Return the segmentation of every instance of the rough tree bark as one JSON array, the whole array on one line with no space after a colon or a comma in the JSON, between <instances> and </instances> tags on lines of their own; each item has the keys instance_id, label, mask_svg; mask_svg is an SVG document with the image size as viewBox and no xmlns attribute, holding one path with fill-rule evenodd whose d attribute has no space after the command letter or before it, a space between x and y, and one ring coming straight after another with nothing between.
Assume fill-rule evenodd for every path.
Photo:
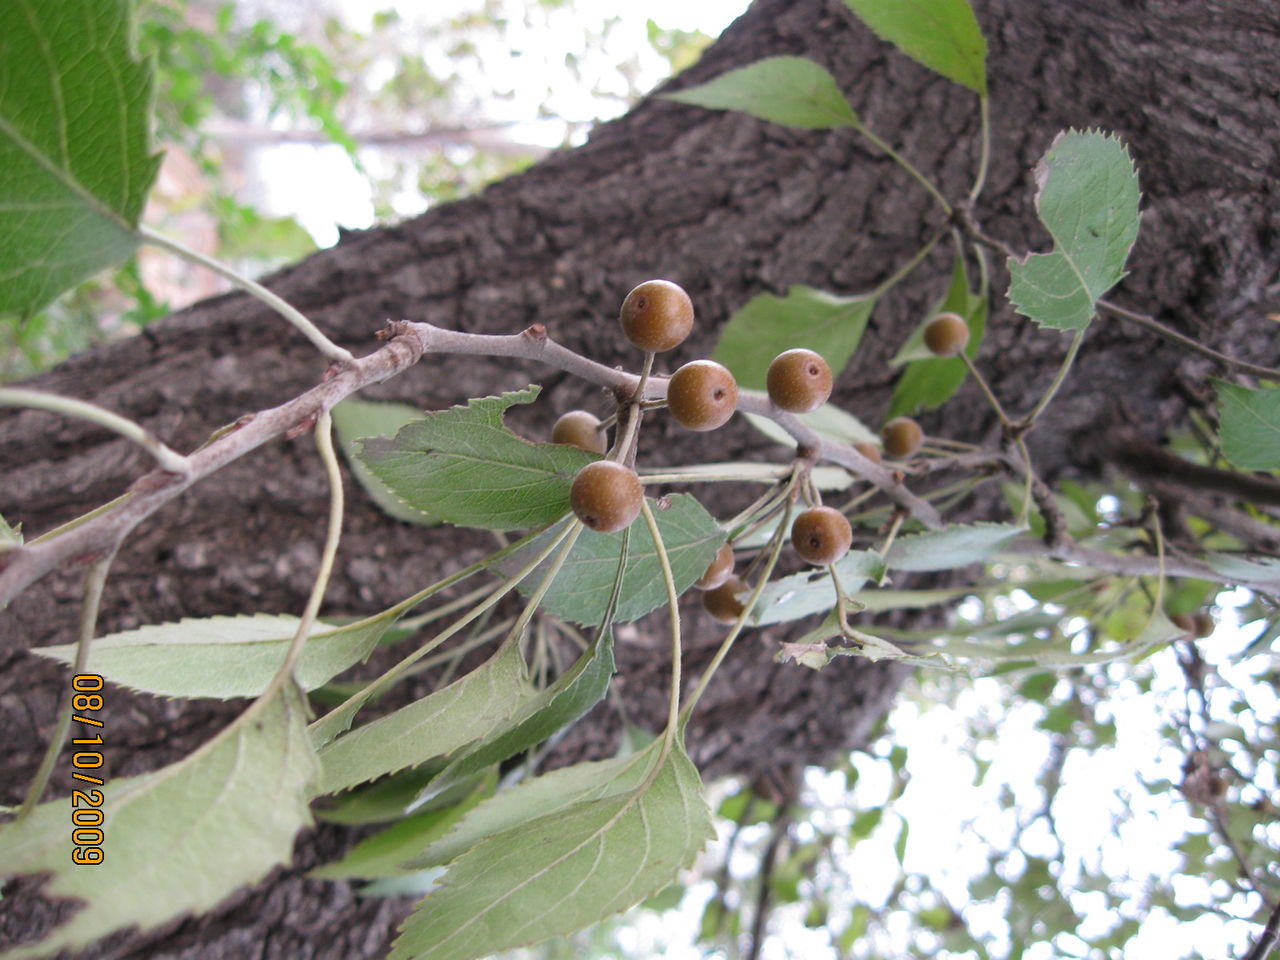
<instances>
[{"instance_id":1,"label":"rough tree bark","mask_svg":"<svg viewBox=\"0 0 1280 960\"><path fill-rule=\"evenodd\" d=\"M669 363L706 354L721 321L754 294L803 283L843 293L868 290L905 260L942 223L938 211L902 172L850 131L807 133L649 98L576 150L554 156L522 175L401 225L346 235L340 244L278 274L269 284L359 355L385 318L409 317L478 332L513 332L536 320L567 346L606 362L635 364L612 320L622 296L635 282L659 275L680 281L695 298L701 325ZM982 0L976 6L990 44L994 163L978 215L990 233L1022 249L1046 244L1032 217L1030 168L1063 127L1111 129L1129 144L1140 168L1145 208L1142 235L1117 299L1227 352L1265 364L1276 361L1280 334L1265 317L1280 301L1279 8L1251 0L1050 0ZM170 505L138 531L116 560L103 605L103 631L188 616L301 609L323 535L324 483L307 437L262 449ZM317 380L325 365L303 340L257 303L237 294L205 301L131 339L76 358L35 381L39 387L95 401L140 420L179 451L193 448L218 426L297 394ZM976 157L975 99L877 43L838 0L760 0L671 88L695 84L769 54L807 54L831 68L864 120L957 198L965 191ZM706 773L766 777L775 763L792 770L864 739L904 678L900 670L848 660L817 674L772 663L766 645L746 639L718 678L691 732L691 751ZM206 917L180 921L150 935L121 934L82 956L180 958L353 958L379 956L406 904L357 901L347 887L302 880L301 873L350 844L345 833L321 827L300 839L295 863ZM1034 462L1045 475L1097 478L1108 468L1104 439L1123 426L1156 443L1201 399L1207 364L1110 318L1091 330L1074 377L1031 438ZM145 466L135 449L92 428L37 413L0 414L0 513L35 535L118 494ZM83 570L45 577L0 617L0 802L16 804L35 769L63 682L62 671L25 651L71 637ZM354 491L339 567L325 609L348 614L377 610L492 546L475 532L396 525ZM369 394L435 408L539 381L547 389L536 410L513 415L518 427L534 434L561 411L601 400L565 377L494 361L426 361ZM148 771L188 753L234 715L241 703L171 702L112 691L111 775ZM895 374L884 363L945 282L949 253L940 252L878 307L858 356L839 380L837 398L871 425L880 421ZM1022 409L1048 384L1067 344L996 306L980 363L1007 404ZM623 640L618 683L632 716L657 717L665 691L665 659L644 622ZM694 439L656 416L644 443L649 462L764 456L759 441L740 425ZM0 912L0 944L30 938L54 915L26 879L10 886ZM992 418L971 384L925 424L929 431L970 440L991 436ZM611 750L617 715L599 708L558 747L563 761ZM716 634L692 612L690 650L696 662ZM981 498L963 508L970 517L991 506Z\"/></svg>"}]
</instances>

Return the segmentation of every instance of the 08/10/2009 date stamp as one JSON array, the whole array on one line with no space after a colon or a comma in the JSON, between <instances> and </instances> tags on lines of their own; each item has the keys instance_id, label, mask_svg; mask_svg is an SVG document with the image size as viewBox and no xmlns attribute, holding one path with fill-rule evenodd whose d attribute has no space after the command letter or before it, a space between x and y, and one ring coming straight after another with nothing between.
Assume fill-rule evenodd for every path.
<instances>
[{"instance_id":1,"label":"08/10/2009 date stamp","mask_svg":"<svg viewBox=\"0 0 1280 960\"><path fill-rule=\"evenodd\" d=\"M104 722L97 716L104 708L103 677L93 674L79 674L72 678L72 720L81 724L81 736L71 740L72 748L73 779L100 787L106 782L103 768ZM71 858L75 864L95 865L104 862L105 818L103 808L104 795L101 789L75 789L71 797L72 844Z\"/></svg>"}]
</instances>

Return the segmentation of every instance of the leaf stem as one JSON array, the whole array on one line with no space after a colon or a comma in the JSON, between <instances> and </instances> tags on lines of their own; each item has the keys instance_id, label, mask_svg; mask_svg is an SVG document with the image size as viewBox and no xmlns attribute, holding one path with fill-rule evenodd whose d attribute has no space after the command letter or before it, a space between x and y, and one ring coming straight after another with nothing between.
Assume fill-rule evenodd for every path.
<instances>
[{"instance_id":1,"label":"leaf stem","mask_svg":"<svg viewBox=\"0 0 1280 960\"><path fill-rule=\"evenodd\" d=\"M1052 400L1062 385L1078 353L1086 331L1082 329L1076 332L1069 347L1068 351L1049 388L1031 412L1025 419L1024 423L1029 426L1035 422Z\"/></svg>"},{"instance_id":2,"label":"leaf stem","mask_svg":"<svg viewBox=\"0 0 1280 960\"><path fill-rule=\"evenodd\" d=\"M978 168L973 185L969 194L970 203L976 202L984 188L989 168L991 137L990 112L988 97L984 94L980 94L980 151Z\"/></svg>"},{"instance_id":3,"label":"leaf stem","mask_svg":"<svg viewBox=\"0 0 1280 960\"><path fill-rule=\"evenodd\" d=\"M189 474L191 467L189 459L173 450L136 422L91 403L40 391L18 388L0 388L0 406L14 406L38 409L91 422L110 430L131 441L146 450L163 470L183 476Z\"/></svg>"},{"instance_id":4,"label":"leaf stem","mask_svg":"<svg viewBox=\"0 0 1280 960\"><path fill-rule=\"evenodd\" d=\"M144 225L139 225L138 232L144 240L200 265L223 277L277 311L305 336L327 357L339 363L350 363L355 359L349 351L333 343L306 317L297 309L263 286L239 273L230 267Z\"/></svg>"},{"instance_id":5,"label":"leaf stem","mask_svg":"<svg viewBox=\"0 0 1280 960\"><path fill-rule=\"evenodd\" d=\"M922 185L949 218L953 213L953 209L934 184L912 164L867 127L860 124L855 124L856 129Z\"/></svg>"},{"instance_id":6,"label":"leaf stem","mask_svg":"<svg viewBox=\"0 0 1280 960\"><path fill-rule=\"evenodd\" d=\"M681 668L682 654L681 627L677 593L667 551L658 525L647 498L642 501L642 512L654 543L667 595L671 623L672 669L667 728L665 734L667 742L664 751L670 748L679 726L679 709L681 689Z\"/></svg>"},{"instance_id":7,"label":"leaf stem","mask_svg":"<svg viewBox=\"0 0 1280 960\"><path fill-rule=\"evenodd\" d=\"M962 350L958 355L977 384L999 419L1002 426L1007 432L1012 428L1012 422L984 376L983 376L967 353Z\"/></svg>"},{"instance_id":8,"label":"leaf stem","mask_svg":"<svg viewBox=\"0 0 1280 960\"><path fill-rule=\"evenodd\" d=\"M867 295L867 299L878 299L904 279L921 263L948 232L944 229L934 234L912 257L909 261L896 271Z\"/></svg>"},{"instance_id":9,"label":"leaf stem","mask_svg":"<svg viewBox=\"0 0 1280 960\"><path fill-rule=\"evenodd\" d=\"M782 520L772 538L770 552L754 588L744 608L700 678L694 690L681 710L679 723L683 727L687 724L698 701L705 691L715 673L727 655L740 634L767 584L779 557L783 544L787 538L791 504L787 498ZM797 480L793 475L792 487Z\"/></svg>"},{"instance_id":10,"label":"leaf stem","mask_svg":"<svg viewBox=\"0 0 1280 960\"><path fill-rule=\"evenodd\" d=\"M314 430L317 448L323 463L330 493L327 530L319 566L305 607L294 636L286 653L284 661L276 676L258 699L264 702L279 690L286 678L290 677L312 628L330 581L342 530L345 506L344 487L332 436L332 421L329 411L323 411L318 418Z\"/></svg>"},{"instance_id":11,"label":"leaf stem","mask_svg":"<svg viewBox=\"0 0 1280 960\"><path fill-rule=\"evenodd\" d=\"M76 655L69 675L73 678L85 672L91 640L94 636L103 592L111 563L115 556L113 552L95 561L87 571L78 633ZM41 763L15 818L15 822L20 822L32 812L48 784L59 755L65 744L72 720L72 692L65 691L53 732Z\"/></svg>"}]
</instances>

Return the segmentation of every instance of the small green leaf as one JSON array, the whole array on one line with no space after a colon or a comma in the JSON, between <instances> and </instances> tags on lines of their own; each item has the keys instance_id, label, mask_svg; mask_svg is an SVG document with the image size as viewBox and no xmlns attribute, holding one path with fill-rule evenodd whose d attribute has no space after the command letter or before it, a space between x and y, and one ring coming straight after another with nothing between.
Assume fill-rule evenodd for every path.
<instances>
[{"instance_id":1,"label":"small green leaf","mask_svg":"<svg viewBox=\"0 0 1280 960\"><path fill-rule=\"evenodd\" d=\"M428 895L404 923L389 960L468 960L577 930L620 911L660 891L693 862L699 850L714 833L696 769L677 743L666 753L654 751L661 765L633 791L578 803L487 837L453 861L438 890Z\"/></svg>"},{"instance_id":2,"label":"small green leaf","mask_svg":"<svg viewBox=\"0 0 1280 960\"><path fill-rule=\"evenodd\" d=\"M912 571L931 571L951 569L983 561L1005 544L1023 532L1024 528L1011 525L981 523L972 525L958 525L939 530L900 538L894 543L885 559L889 568Z\"/></svg>"},{"instance_id":3,"label":"small green leaf","mask_svg":"<svg viewBox=\"0 0 1280 960\"><path fill-rule=\"evenodd\" d=\"M430 524L436 522L429 515L406 504L361 461L359 454L359 441L373 437L393 437L406 424L422 420L425 415L422 411L407 404L368 401L349 397L333 407L331 412L339 444L356 479L379 507L394 518L420 524Z\"/></svg>"},{"instance_id":4,"label":"small green leaf","mask_svg":"<svg viewBox=\"0 0 1280 960\"><path fill-rule=\"evenodd\" d=\"M1224 454L1238 467L1249 470L1280 470L1280 388L1262 388L1252 389L1215 379L1221 422L1221 436Z\"/></svg>"},{"instance_id":5,"label":"small green leaf","mask_svg":"<svg viewBox=\"0 0 1280 960\"><path fill-rule=\"evenodd\" d=\"M280 667L300 621L292 615L261 615L232 617L218 616L143 627L95 639L91 644L86 668L111 681L133 689L162 696L231 698L261 695ZM398 615L389 611L339 628L316 623L297 663L294 675L305 690L315 689L355 663L366 658ZM69 664L75 662L75 644L32 649L37 654Z\"/></svg>"},{"instance_id":6,"label":"small green leaf","mask_svg":"<svg viewBox=\"0 0 1280 960\"><path fill-rule=\"evenodd\" d=\"M42 941L5 952L5 960L46 956L61 950L81 947L122 928L135 926L146 932L179 916L210 910L237 888L261 880L273 866L290 861L295 835L311 822L307 801L319 767L305 731L307 707L303 693L289 683L279 693L251 707L213 739L185 759L153 773L107 783L103 790L106 840L103 862L92 867L72 863L72 806L68 799L41 804L27 820L0 827L0 862L8 874L52 873L45 890L49 896L84 901L84 905Z\"/></svg>"},{"instance_id":7,"label":"small green leaf","mask_svg":"<svg viewBox=\"0 0 1280 960\"><path fill-rule=\"evenodd\" d=\"M1092 319L1097 301L1125 275L1124 266L1139 230L1139 194L1137 174L1127 150L1118 139L1096 132L1067 131L1059 135L1036 168L1038 214L1055 241L1054 252L1007 260L1011 276L1008 297L1018 311L1046 327L1065 330L1083 330Z\"/></svg>"},{"instance_id":8,"label":"small green leaf","mask_svg":"<svg viewBox=\"0 0 1280 960\"><path fill-rule=\"evenodd\" d=\"M514 404L531 403L541 390L535 386L498 397L481 398L443 411L427 413L421 421L405 425L391 441L375 439L364 442L360 460L408 506L451 523L497 530L530 529L553 521L569 511L569 488L578 470L599 457L565 444L533 443L513 434L503 423L504 412Z\"/></svg>"},{"instance_id":9,"label":"small green leaf","mask_svg":"<svg viewBox=\"0 0 1280 960\"><path fill-rule=\"evenodd\" d=\"M140 241L135 229L159 165L160 156L151 152L150 124L154 69L136 57L132 3L125 0L60 0L56 3L11 0L0 7L0 164L0 314L33 314L62 292L104 268L128 260Z\"/></svg>"},{"instance_id":10,"label":"small green leaf","mask_svg":"<svg viewBox=\"0 0 1280 960\"><path fill-rule=\"evenodd\" d=\"M881 39L893 44L908 56L925 66L983 96L987 93L985 65L987 46L972 9L966 0L846 0L847 5Z\"/></svg>"},{"instance_id":11,"label":"small green leaf","mask_svg":"<svg viewBox=\"0 0 1280 960\"><path fill-rule=\"evenodd\" d=\"M722 331L711 358L732 370L740 387L750 389L765 389L768 366L779 353L795 347L805 347L822 355L837 377L843 370L859 344L876 301L864 296L841 297L802 285L794 285L782 299L769 293L756 296L734 314Z\"/></svg>"},{"instance_id":12,"label":"small green leaf","mask_svg":"<svg viewBox=\"0 0 1280 960\"><path fill-rule=\"evenodd\" d=\"M319 752L323 770L318 793L334 793L371 779L450 754L485 735L538 693L531 683L517 642L506 642L489 661L445 687L390 714L356 728L326 744Z\"/></svg>"},{"instance_id":13,"label":"small green leaf","mask_svg":"<svg viewBox=\"0 0 1280 960\"><path fill-rule=\"evenodd\" d=\"M21 524L19 523L17 527L11 527L4 518L0 515L0 553L13 547L20 546L24 541L21 532Z\"/></svg>"},{"instance_id":14,"label":"small green leaf","mask_svg":"<svg viewBox=\"0 0 1280 960\"><path fill-rule=\"evenodd\" d=\"M969 283L963 258L957 255L948 292L913 333L892 361L892 365L909 364L894 389L886 419L935 409L944 403L959 389L967 375L966 366L960 357L933 357L924 343L924 328L933 317L942 312L952 312L964 318L970 330L970 340L964 352L971 359L977 356L985 331L987 316L987 299L969 291Z\"/></svg>"},{"instance_id":15,"label":"small green leaf","mask_svg":"<svg viewBox=\"0 0 1280 960\"><path fill-rule=\"evenodd\" d=\"M880 438L853 415L832 404L828 403L809 413L796 415L799 420L822 437L843 444L866 443L879 447L881 443ZM746 414L748 421L761 432L778 443L794 448L796 444L795 439L773 420L760 415Z\"/></svg>"},{"instance_id":16,"label":"small green leaf","mask_svg":"<svg viewBox=\"0 0 1280 960\"><path fill-rule=\"evenodd\" d=\"M766 121L807 129L825 129L859 125L858 117L828 71L813 61L803 57L779 56L762 59L749 65L723 74L705 84L663 96L672 101L713 109L740 111Z\"/></svg>"},{"instance_id":17,"label":"small green leaf","mask_svg":"<svg viewBox=\"0 0 1280 960\"><path fill-rule=\"evenodd\" d=\"M750 617L754 624L761 625L790 621L832 609L836 602L836 592L829 572L824 568L799 573L767 583ZM884 561L876 551L850 551L835 564L843 588L848 595L857 594L867 582L879 580L884 571Z\"/></svg>"},{"instance_id":18,"label":"small green leaf","mask_svg":"<svg viewBox=\"0 0 1280 960\"><path fill-rule=\"evenodd\" d=\"M584 530L543 600L544 609L562 619L589 626L597 626L603 617L617 572L622 546L623 533L605 534ZM654 512L670 561L677 591L683 593L702 575L727 537L724 530L696 499L686 493L668 497L668 506ZM667 599L655 546L646 524L636 522L630 530L630 548L615 622L629 622L666 603ZM527 546L499 562L498 569L507 574L519 569L563 529L558 524L530 542ZM539 582L550 558L521 584L519 590L528 596Z\"/></svg>"}]
</instances>

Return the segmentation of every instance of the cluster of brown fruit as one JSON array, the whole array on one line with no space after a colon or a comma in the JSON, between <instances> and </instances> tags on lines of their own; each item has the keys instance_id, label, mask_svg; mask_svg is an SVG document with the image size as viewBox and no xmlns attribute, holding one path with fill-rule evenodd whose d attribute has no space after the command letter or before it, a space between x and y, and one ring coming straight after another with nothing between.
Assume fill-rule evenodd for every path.
<instances>
[{"instance_id":1,"label":"cluster of brown fruit","mask_svg":"<svg viewBox=\"0 0 1280 960\"><path fill-rule=\"evenodd\" d=\"M624 300L619 320L630 343L651 354L670 350L682 343L693 329L694 309L684 289L667 280L650 280L635 287ZM608 534L628 527L641 512L644 490L635 471L617 460L600 460L587 465L574 477L569 500L575 515L592 530ZM732 417L738 403L738 386L731 372L719 363L703 359L683 364L668 380L666 404L674 420L690 430L707 431L720 427ZM827 360L812 350L797 348L780 353L769 366L765 384L771 403L780 410L795 413L813 412L829 399L834 381ZM840 511L822 505L801 511L791 527L791 541L798 555L808 563L821 566L833 564L846 554L852 543L851 525ZM696 586L704 592L704 606L718 621L733 623L744 608L738 597L748 586L733 573L734 556L730 544L725 544ZM553 427L551 442L566 443L603 455L609 446L601 420L586 411L574 410L561 417ZM931 320L923 335L930 350L940 356L956 356L968 344L969 326L958 315L943 313ZM919 424L907 417L896 417L885 425L881 437L885 456L897 460L909 458L920 449L924 438ZM854 447L875 463L881 460L880 449L862 442Z\"/></svg>"}]
</instances>

